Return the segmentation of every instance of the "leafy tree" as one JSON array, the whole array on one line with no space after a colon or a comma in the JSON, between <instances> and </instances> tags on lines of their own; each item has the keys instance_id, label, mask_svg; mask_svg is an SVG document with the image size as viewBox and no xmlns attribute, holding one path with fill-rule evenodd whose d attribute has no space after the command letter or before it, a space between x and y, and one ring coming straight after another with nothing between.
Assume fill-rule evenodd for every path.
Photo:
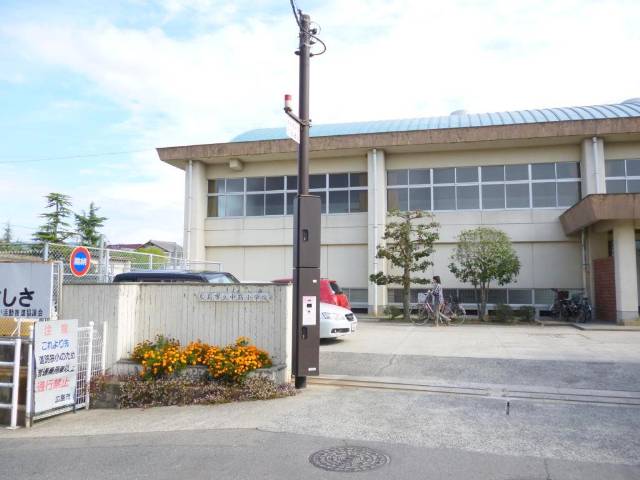
<instances>
[{"instance_id":1,"label":"leafy tree","mask_svg":"<svg viewBox=\"0 0 640 480\"><path fill-rule=\"evenodd\" d=\"M70 209L71 205L70 196L59 193L50 193L45 197L47 201L45 208L53 210L46 212L39 216L46 219L46 223L35 233L34 238L37 241L59 243L63 242L74 233L68 230L69 225L66 221L72 214Z\"/></svg>"},{"instance_id":2,"label":"leafy tree","mask_svg":"<svg viewBox=\"0 0 640 480\"><path fill-rule=\"evenodd\" d=\"M0 242L10 244L13 240L13 233L10 222L8 221L7 221L4 228L2 238L1 236Z\"/></svg>"},{"instance_id":3,"label":"leafy tree","mask_svg":"<svg viewBox=\"0 0 640 480\"><path fill-rule=\"evenodd\" d=\"M475 287L478 306L478 317L483 320L485 313L489 288L492 282L502 285L513 281L517 276L520 270L520 262L517 255L507 234L500 230L488 227L478 227L478 228L462 231L458 237L458 244L450 259L449 269L460 281L471 284Z\"/></svg>"},{"instance_id":4,"label":"leafy tree","mask_svg":"<svg viewBox=\"0 0 640 480\"><path fill-rule=\"evenodd\" d=\"M439 224L434 221L432 214L421 211L415 211L403 212L396 210L390 212L391 217L396 217L400 220L387 223L383 237L386 245L380 245L375 257L389 260L392 266L399 268L403 273L399 275L387 274L380 272L370 275L370 281L378 285L398 284L402 286L403 292L403 305L404 317L405 321L410 321L410 290L411 284L430 284L430 279L414 275L416 272L424 273L427 268L433 264L430 257L434 251L434 243L439 237L438 230ZM427 219L424 223L421 219Z\"/></svg>"},{"instance_id":5,"label":"leafy tree","mask_svg":"<svg viewBox=\"0 0 640 480\"><path fill-rule=\"evenodd\" d=\"M99 209L100 208L95 206L93 202L91 202L89 208L89 212L82 211L82 214L75 214L76 229L79 235L80 244L97 247L99 244L101 235L98 231L104 224L107 219L106 217L101 217L96 214Z\"/></svg>"}]
</instances>

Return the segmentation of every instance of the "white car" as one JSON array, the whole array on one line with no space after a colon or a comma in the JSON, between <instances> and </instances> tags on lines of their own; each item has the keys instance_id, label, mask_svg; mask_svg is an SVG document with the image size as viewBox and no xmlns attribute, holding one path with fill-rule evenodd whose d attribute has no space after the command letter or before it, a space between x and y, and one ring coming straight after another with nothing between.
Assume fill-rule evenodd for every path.
<instances>
[{"instance_id":1,"label":"white car","mask_svg":"<svg viewBox=\"0 0 640 480\"><path fill-rule=\"evenodd\" d=\"M336 338L341 336L348 335L356 331L357 325L357 318L350 310L336 305L320 302L320 338Z\"/></svg>"}]
</instances>

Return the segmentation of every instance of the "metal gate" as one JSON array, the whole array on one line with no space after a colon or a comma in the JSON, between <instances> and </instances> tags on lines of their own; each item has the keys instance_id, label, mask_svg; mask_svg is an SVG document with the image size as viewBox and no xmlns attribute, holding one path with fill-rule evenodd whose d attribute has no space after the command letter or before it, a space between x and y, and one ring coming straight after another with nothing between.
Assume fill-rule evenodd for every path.
<instances>
[{"instance_id":1,"label":"metal gate","mask_svg":"<svg viewBox=\"0 0 640 480\"><path fill-rule=\"evenodd\" d=\"M89 408L89 400L91 379L98 375L105 373L105 361L107 322L104 322L101 329L95 328L93 320L87 327L78 327L78 349L76 395L76 409L83 408Z\"/></svg>"}]
</instances>

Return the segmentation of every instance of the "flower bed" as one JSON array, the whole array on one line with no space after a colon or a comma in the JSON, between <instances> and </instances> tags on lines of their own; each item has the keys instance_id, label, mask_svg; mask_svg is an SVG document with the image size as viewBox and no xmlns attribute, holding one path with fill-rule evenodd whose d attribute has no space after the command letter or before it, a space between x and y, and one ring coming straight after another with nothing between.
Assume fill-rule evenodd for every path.
<instances>
[{"instance_id":1,"label":"flower bed","mask_svg":"<svg viewBox=\"0 0 640 480\"><path fill-rule=\"evenodd\" d=\"M239 337L234 344L223 347L214 346L198 341L189 343L184 349L177 340L157 335L155 342L145 341L136 346L131 357L142 365L141 377L146 380L168 378L175 375L189 366L205 365L211 378L230 383L240 383L248 373L254 370L271 366L272 362L267 352L259 349L250 343L249 339L245 337Z\"/></svg>"},{"instance_id":2,"label":"flower bed","mask_svg":"<svg viewBox=\"0 0 640 480\"><path fill-rule=\"evenodd\" d=\"M123 378L99 376L92 379L90 392L92 408L144 408L160 406L210 405L240 401L275 399L295 395L296 391L291 384L278 385L270 379L259 376L247 378L241 383L233 384L202 380L186 377L175 377L147 380L134 376Z\"/></svg>"}]
</instances>

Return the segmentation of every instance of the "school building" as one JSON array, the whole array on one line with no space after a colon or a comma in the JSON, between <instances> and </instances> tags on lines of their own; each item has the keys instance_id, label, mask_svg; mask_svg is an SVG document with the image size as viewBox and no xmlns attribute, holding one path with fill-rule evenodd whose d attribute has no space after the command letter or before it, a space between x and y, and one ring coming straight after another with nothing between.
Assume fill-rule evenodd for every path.
<instances>
[{"instance_id":1,"label":"school building","mask_svg":"<svg viewBox=\"0 0 640 480\"><path fill-rule=\"evenodd\" d=\"M446 290L457 295L462 302L475 303L472 287L457 281L446 268L460 231L482 225L503 229L512 239L522 265L516 283L492 288L489 302L546 307L553 301L553 288L587 292L595 305L597 319L622 322L638 318L638 233L640 214L640 97L615 104L475 114L462 111L439 117L317 125L311 127L311 191L322 198L322 275L338 281L356 306L375 311L400 300L398 288L374 286L367 280L370 274L388 267L374 256L389 217L386 213L394 208L432 211L441 226L431 274L440 274ZM270 280L292 275L292 203L297 187L296 167L297 143L287 138L284 128L250 130L225 143L158 148L159 159L185 171L185 254L190 260L222 260L224 268L244 280Z\"/></svg>"}]
</instances>

